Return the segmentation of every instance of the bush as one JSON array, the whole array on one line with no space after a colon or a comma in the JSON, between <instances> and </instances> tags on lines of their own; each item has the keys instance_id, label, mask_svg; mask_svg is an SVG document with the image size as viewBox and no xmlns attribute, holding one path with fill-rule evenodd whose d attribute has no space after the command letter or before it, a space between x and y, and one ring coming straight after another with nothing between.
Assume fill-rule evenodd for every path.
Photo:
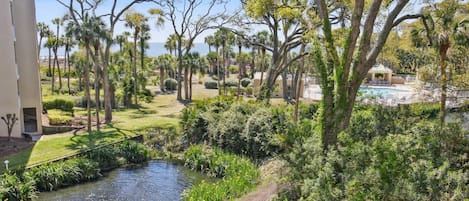
<instances>
[{"instance_id":1,"label":"bush","mask_svg":"<svg viewBox=\"0 0 469 201\"><path fill-rule=\"evenodd\" d=\"M153 95L151 91L148 89L145 88L141 90L139 94L139 99L143 99L146 103L151 103L153 99Z\"/></svg>"},{"instance_id":2,"label":"bush","mask_svg":"<svg viewBox=\"0 0 469 201\"><path fill-rule=\"evenodd\" d=\"M215 81L205 81L204 85L206 89L218 89L218 83Z\"/></svg>"},{"instance_id":3,"label":"bush","mask_svg":"<svg viewBox=\"0 0 469 201\"><path fill-rule=\"evenodd\" d=\"M241 81L241 86L244 87L248 87L252 82L252 80L248 78L243 78Z\"/></svg>"},{"instance_id":4,"label":"bush","mask_svg":"<svg viewBox=\"0 0 469 201\"><path fill-rule=\"evenodd\" d=\"M202 183L184 192L183 197L184 200L206 200L204 201L230 200L234 199L244 194L254 187L259 175L259 173L254 165L247 159L231 154L225 153L218 149L209 149L200 145L189 147L184 154L185 165L193 170L201 171L211 176L222 178L224 179L213 183Z\"/></svg>"},{"instance_id":5,"label":"bush","mask_svg":"<svg viewBox=\"0 0 469 201\"><path fill-rule=\"evenodd\" d=\"M118 149L112 146L109 146L101 148L95 149L87 153L87 158L91 159L93 161L97 162L101 170L108 170L113 169L119 166L120 164L118 160L117 161L117 157L119 153Z\"/></svg>"},{"instance_id":6,"label":"bush","mask_svg":"<svg viewBox=\"0 0 469 201\"><path fill-rule=\"evenodd\" d=\"M253 87L249 86L245 88L246 94L249 95L253 95Z\"/></svg>"},{"instance_id":7,"label":"bush","mask_svg":"<svg viewBox=\"0 0 469 201\"><path fill-rule=\"evenodd\" d=\"M84 96L82 96L82 97L74 99L75 106L83 108L86 108L87 106L87 98ZM94 98L92 97L90 100L90 107L96 107L96 102ZM102 108L104 105L104 100L100 99L99 103Z\"/></svg>"},{"instance_id":8,"label":"bush","mask_svg":"<svg viewBox=\"0 0 469 201\"><path fill-rule=\"evenodd\" d=\"M15 174L5 173L0 176L0 200L13 200L11 201L18 200L27 201L31 200L36 197L37 192L35 186L35 181L28 177L20 178Z\"/></svg>"},{"instance_id":9,"label":"bush","mask_svg":"<svg viewBox=\"0 0 469 201\"><path fill-rule=\"evenodd\" d=\"M57 99L47 100L48 99L43 100L43 107L47 110L56 109L63 110L61 111L73 112L74 103L73 101L59 98L55 98Z\"/></svg>"},{"instance_id":10,"label":"bush","mask_svg":"<svg viewBox=\"0 0 469 201\"><path fill-rule=\"evenodd\" d=\"M43 191L52 191L65 186L69 186L75 184L85 181L87 181L98 178L100 176L100 170L97 163L85 158L76 158L68 160L59 162L49 163L36 167L26 171L25 174L30 177L35 179L38 190Z\"/></svg>"},{"instance_id":11,"label":"bush","mask_svg":"<svg viewBox=\"0 0 469 201\"><path fill-rule=\"evenodd\" d=\"M147 161L149 158L149 152L148 148L143 145L143 144L132 141L126 141L119 145L119 151L121 156L126 159L127 162L132 163L141 163Z\"/></svg>"},{"instance_id":12,"label":"bush","mask_svg":"<svg viewBox=\"0 0 469 201\"><path fill-rule=\"evenodd\" d=\"M166 90L172 91L177 90L177 80L170 78L166 79L164 81L164 86Z\"/></svg>"},{"instance_id":13,"label":"bush","mask_svg":"<svg viewBox=\"0 0 469 201\"><path fill-rule=\"evenodd\" d=\"M238 66L231 65L229 68L229 72L232 74L240 72L239 71L239 70Z\"/></svg>"},{"instance_id":14,"label":"bush","mask_svg":"<svg viewBox=\"0 0 469 201\"><path fill-rule=\"evenodd\" d=\"M52 109L54 110L49 110L47 115L49 119L49 124L52 125L71 125L73 118L70 113L64 112L60 110L58 110Z\"/></svg>"},{"instance_id":15,"label":"bush","mask_svg":"<svg viewBox=\"0 0 469 201\"><path fill-rule=\"evenodd\" d=\"M225 85L223 86L230 87L237 87L238 85L238 81L233 79L227 79L229 80L225 80Z\"/></svg>"},{"instance_id":16,"label":"bush","mask_svg":"<svg viewBox=\"0 0 469 201\"><path fill-rule=\"evenodd\" d=\"M469 152L469 142L466 137L468 133L462 129L460 125L449 123L442 129L437 122L412 116L416 114L431 114L432 109L426 107L416 106L411 105L407 108L391 108L376 106L365 108L357 108L352 116L349 129L339 135L339 140L337 148L333 148L326 152L323 149L320 136L315 129L303 131L303 137L313 131L311 136L302 141L298 140L287 158L292 168L291 175L294 184L300 188L292 190L288 198L292 200L454 200L462 200L468 196L469 188L465 181L464 164L468 163L464 155ZM400 114L408 115L401 119ZM411 121L408 125L404 121Z\"/></svg>"}]
</instances>

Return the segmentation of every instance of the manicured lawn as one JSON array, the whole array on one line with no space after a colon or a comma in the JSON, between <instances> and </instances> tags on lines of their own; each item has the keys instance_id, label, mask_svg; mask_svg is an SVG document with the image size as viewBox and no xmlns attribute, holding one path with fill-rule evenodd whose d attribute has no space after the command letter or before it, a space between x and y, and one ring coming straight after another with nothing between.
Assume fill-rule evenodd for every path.
<instances>
[{"instance_id":1,"label":"manicured lawn","mask_svg":"<svg viewBox=\"0 0 469 201\"><path fill-rule=\"evenodd\" d=\"M82 130L76 133L71 132L62 134L46 135L32 147L15 154L5 157L0 158L1 163L5 160L10 160L10 167L15 167L30 166L39 163L48 161L79 152L81 150L87 149L100 144L111 142L140 134L145 130L149 128L174 128L179 129L179 120L180 111L186 106L176 100L176 93L160 95L155 96L151 103L140 102L140 108L136 109L118 109L113 112L113 124L103 127L100 132L92 132L90 135ZM206 90L203 85L194 84L193 89L193 98L194 100L217 96L218 90ZM86 111L79 107L75 112L75 115L86 115ZM74 100L78 96L54 95L54 97L66 98ZM273 99L273 104L281 104L282 99ZM151 91L158 91L158 87L152 86L148 87ZM0 172L4 171L4 165L0 163ZM104 113L100 112L101 119L104 117ZM43 98L53 98L50 95Z\"/></svg>"}]
</instances>

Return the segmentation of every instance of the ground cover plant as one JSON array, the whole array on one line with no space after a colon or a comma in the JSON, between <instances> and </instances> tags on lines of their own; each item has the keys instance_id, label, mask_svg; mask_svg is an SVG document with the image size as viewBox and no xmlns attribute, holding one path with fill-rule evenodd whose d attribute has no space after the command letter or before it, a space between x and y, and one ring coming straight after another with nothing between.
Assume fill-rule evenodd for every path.
<instances>
[{"instance_id":1,"label":"ground cover plant","mask_svg":"<svg viewBox=\"0 0 469 201\"><path fill-rule=\"evenodd\" d=\"M149 150L143 144L132 141L125 141L119 144L107 146L100 148L94 149L83 155L60 161L47 163L16 173L9 171L0 176L0 200L30 200L35 197L38 191L53 191L68 186L97 179L102 176L103 172L117 167L124 164L135 164L142 163L150 159Z\"/></svg>"},{"instance_id":2,"label":"ground cover plant","mask_svg":"<svg viewBox=\"0 0 469 201\"><path fill-rule=\"evenodd\" d=\"M259 176L259 173L255 165L248 159L232 154L227 153L217 148L212 148L201 145L194 145L187 149L184 154L184 164L191 169L205 173L210 176L214 177L223 178L213 183L202 183L193 187L184 193L183 198L184 200L193 201L203 200L208 201L216 201L229 200L237 198L244 194L254 187Z\"/></svg>"}]
</instances>

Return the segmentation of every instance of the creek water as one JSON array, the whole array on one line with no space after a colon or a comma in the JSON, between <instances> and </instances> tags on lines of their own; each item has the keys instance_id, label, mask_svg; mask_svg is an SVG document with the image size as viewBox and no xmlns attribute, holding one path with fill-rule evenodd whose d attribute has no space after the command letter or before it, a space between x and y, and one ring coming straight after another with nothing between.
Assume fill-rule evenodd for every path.
<instances>
[{"instance_id":1,"label":"creek water","mask_svg":"<svg viewBox=\"0 0 469 201\"><path fill-rule=\"evenodd\" d=\"M51 192L42 192L36 200L43 201L64 200L69 201L96 200L105 201L103 200L122 201L141 201L145 200L160 201L173 201L180 200L183 191L207 178L205 175L192 171L180 165L164 161L151 161L146 164L141 166L130 168L120 168L107 173L100 179L96 181L77 185Z\"/></svg>"}]
</instances>

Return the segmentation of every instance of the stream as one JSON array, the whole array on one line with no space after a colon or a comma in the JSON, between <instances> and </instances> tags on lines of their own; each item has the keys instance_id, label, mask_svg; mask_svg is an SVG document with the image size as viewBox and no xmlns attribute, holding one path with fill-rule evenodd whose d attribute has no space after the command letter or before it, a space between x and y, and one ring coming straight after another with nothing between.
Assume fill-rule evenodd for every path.
<instances>
[{"instance_id":1,"label":"stream","mask_svg":"<svg viewBox=\"0 0 469 201\"><path fill-rule=\"evenodd\" d=\"M147 162L147 164L131 168L119 168L110 172L105 173L103 177L98 180L77 185L51 192L41 192L36 200L43 201L63 200L72 201L93 200L134 201L143 200L166 201L172 201L181 200L181 195L183 191L200 182L208 177L203 174L191 171L184 166L169 162L156 160Z\"/></svg>"}]
</instances>

